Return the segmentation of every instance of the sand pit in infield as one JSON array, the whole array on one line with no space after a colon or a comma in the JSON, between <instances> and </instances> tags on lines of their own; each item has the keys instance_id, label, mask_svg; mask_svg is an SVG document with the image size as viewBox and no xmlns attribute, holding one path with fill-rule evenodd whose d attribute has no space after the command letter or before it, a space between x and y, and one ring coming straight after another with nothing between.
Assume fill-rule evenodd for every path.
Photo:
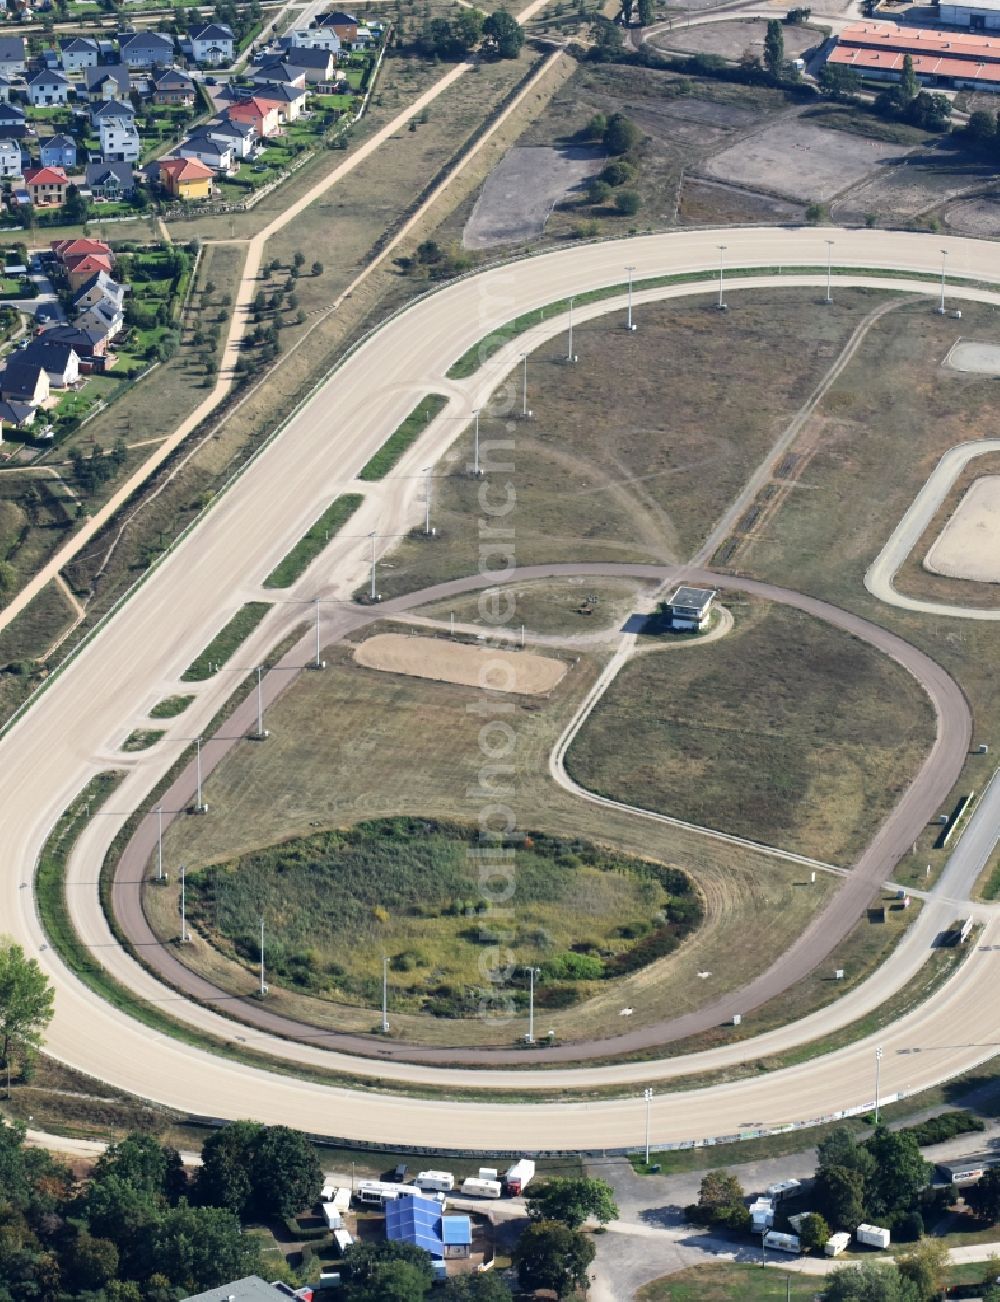
<instances>
[{"instance_id":1,"label":"sand pit in infield","mask_svg":"<svg viewBox=\"0 0 1000 1302\"><path fill-rule=\"evenodd\" d=\"M924 564L928 570L950 577L985 582L1000 582L1000 475L981 477L972 484L928 552Z\"/></svg>"},{"instance_id":2,"label":"sand pit in infield","mask_svg":"<svg viewBox=\"0 0 1000 1302\"><path fill-rule=\"evenodd\" d=\"M369 668L490 690L527 695L537 695L549 692L565 675L568 665L562 660L529 652L492 648L442 639L394 634L378 634L360 643L355 649L354 658L357 663Z\"/></svg>"}]
</instances>

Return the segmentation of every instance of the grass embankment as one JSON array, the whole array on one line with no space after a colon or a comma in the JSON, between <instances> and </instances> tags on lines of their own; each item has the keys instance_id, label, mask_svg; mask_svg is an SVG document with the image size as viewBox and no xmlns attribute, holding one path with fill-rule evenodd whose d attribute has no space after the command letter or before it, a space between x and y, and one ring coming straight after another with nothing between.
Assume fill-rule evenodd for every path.
<instances>
[{"instance_id":1,"label":"grass embankment","mask_svg":"<svg viewBox=\"0 0 1000 1302\"><path fill-rule=\"evenodd\" d=\"M799 1302L813 1302L817 1294L817 1283L814 1277L795 1272L782 1273L777 1270L763 1270L759 1264L714 1263L686 1269L641 1287L635 1295L637 1302L783 1302L787 1297Z\"/></svg>"},{"instance_id":2,"label":"grass embankment","mask_svg":"<svg viewBox=\"0 0 1000 1302\"><path fill-rule=\"evenodd\" d=\"M210 677L219 670L222 664L226 663L255 630L271 608L271 602L250 602L244 604L180 677L182 681L201 681Z\"/></svg>"},{"instance_id":3,"label":"grass embankment","mask_svg":"<svg viewBox=\"0 0 1000 1302\"><path fill-rule=\"evenodd\" d=\"M149 717L157 719L166 719L175 717L184 712L195 698L191 695L173 695L157 703L149 712Z\"/></svg>"},{"instance_id":4,"label":"grass embankment","mask_svg":"<svg viewBox=\"0 0 1000 1302\"><path fill-rule=\"evenodd\" d=\"M138 729L129 734L122 746L122 750L126 752L138 752L148 749L157 743L164 735L164 729Z\"/></svg>"},{"instance_id":5,"label":"grass embankment","mask_svg":"<svg viewBox=\"0 0 1000 1302\"><path fill-rule=\"evenodd\" d=\"M376 1004L380 998L383 955L390 959L391 1006L447 1017L474 1015L490 999L481 961L507 934L491 916L478 879L478 826L413 818L360 822L349 828L282 842L227 863L211 865L186 877L191 923L208 941L252 969L259 959L258 927L261 909L282 919L280 937L271 942L266 958L274 980L338 1002ZM547 1009L567 1007L591 997L604 981L614 981L673 951L701 919L701 906L689 880L676 869L603 850L579 839L551 838L534 831L514 835L498 845L516 883L519 910L514 945L520 962L539 968L536 1006ZM516 1005L526 1004L525 982L516 980Z\"/></svg>"},{"instance_id":6,"label":"grass embankment","mask_svg":"<svg viewBox=\"0 0 1000 1302\"><path fill-rule=\"evenodd\" d=\"M337 533L360 506L364 499L361 494L349 494L336 498L268 576L262 585L267 588L285 588L290 586L300 577L326 546L331 536Z\"/></svg>"},{"instance_id":7,"label":"grass embankment","mask_svg":"<svg viewBox=\"0 0 1000 1302\"><path fill-rule=\"evenodd\" d=\"M889 659L853 637L799 611L766 603L735 601L736 627L729 636L686 655L651 652L632 660L617 677L582 728L567 755L567 769L578 783L603 795L830 862L850 864L915 775L935 736L932 707L914 679Z\"/></svg>"},{"instance_id":8,"label":"grass embankment","mask_svg":"<svg viewBox=\"0 0 1000 1302\"><path fill-rule=\"evenodd\" d=\"M448 399L442 395L431 394L425 396L360 471L358 478L365 481L376 481L382 479L397 463L428 426L447 405Z\"/></svg>"}]
</instances>

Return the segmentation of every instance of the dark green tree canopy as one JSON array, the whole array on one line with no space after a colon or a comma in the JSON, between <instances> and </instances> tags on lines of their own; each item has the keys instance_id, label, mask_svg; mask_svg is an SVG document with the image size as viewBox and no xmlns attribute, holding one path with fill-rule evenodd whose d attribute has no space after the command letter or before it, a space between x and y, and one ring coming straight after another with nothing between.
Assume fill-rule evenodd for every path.
<instances>
[{"instance_id":1,"label":"dark green tree canopy","mask_svg":"<svg viewBox=\"0 0 1000 1302\"><path fill-rule=\"evenodd\" d=\"M574 1229L579 1227L591 1216L603 1225L619 1216L619 1210L611 1187L605 1180L585 1177L568 1177L564 1178L550 1178L527 1195L526 1204L529 1216L536 1221L557 1221Z\"/></svg>"},{"instance_id":2,"label":"dark green tree canopy","mask_svg":"<svg viewBox=\"0 0 1000 1302\"><path fill-rule=\"evenodd\" d=\"M562 1223L551 1221L537 1221L531 1223L522 1235L516 1247L514 1257L521 1286L526 1290L549 1289L561 1299L586 1286L588 1279L588 1268L597 1252L591 1239Z\"/></svg>"}]
</instances>

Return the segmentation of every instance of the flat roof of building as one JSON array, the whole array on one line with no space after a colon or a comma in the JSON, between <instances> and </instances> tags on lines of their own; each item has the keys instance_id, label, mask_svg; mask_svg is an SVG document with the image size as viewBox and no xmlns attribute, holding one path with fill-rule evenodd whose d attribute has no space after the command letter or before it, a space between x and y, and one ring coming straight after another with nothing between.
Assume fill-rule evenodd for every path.
<instances>
[{"instance_id":1,"label":"flat roof of building","mask_svg":"<svg viewBox=\"0 0 1000 1302\"><path fill-rule=\"evenodd\" d=\"M185 1302L227 1302L227 1299L235 1299L235 1302L276 1302L278 1293L271 1285L258 1276L248 1276L207 1291L186 1297Z\"/></svg>"},{"instance_id":2,"label":"flat roof of building","mask_svg":"<svg viewBox=\"0 0 1000 1302\"><path fill-rule=\"evenodd\" d=\"M717 595L717 590L711 589L680 585L668 600L667 604L672 607L694 608L700 611L706 610Z\"/></svg>"},{"instance_id":3,"label":"flat roof of building","mask_svg":"<svg viewBox=\"0 0 1000 1302\"><path fill-rule=\"evenodd\" d=\"M959 8L970 13L992 13L1000 11L1000 0L974 0L970 3L963 3L959 0L942 0L941 8Z\"/></svg>"},{"instance_id":4,"label":"flat roof of building","mask_svg":"<svg viewBox=\"0 0 1000 1302\"><path fill-rule=\"evenodd\" d=\"M1000 62L977 62L967 58L945 58L914 53L911 57L915 75L919 77L949 77L1000 84ZM866 49L846 48L838 46L830 54L828 62L854 68L861 72L902 73L904 53Z\"/></svg>"}]
</instances>

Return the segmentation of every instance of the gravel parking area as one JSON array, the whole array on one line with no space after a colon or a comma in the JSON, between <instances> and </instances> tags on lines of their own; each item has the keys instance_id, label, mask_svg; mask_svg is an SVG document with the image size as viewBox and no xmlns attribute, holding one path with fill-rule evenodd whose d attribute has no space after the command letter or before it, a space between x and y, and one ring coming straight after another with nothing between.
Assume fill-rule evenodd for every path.
<instances>
[{"instance_id":1,"label":"gravel parking area","mask_svg":"<svg viewBox=\"0 0 1000 1302\"><path fill-rule=\"evenodd\" d=\"M899 165L912 150L908 147L869 140L847 133L814 127L794 116L776 123L759 134L746 138L707 161L702 170L712 178L806 201L826 201L857 183L877 169Z\"/></svg>"},{"instance_id":2,"label":"gravel parking area","mask_svg":"<svg viewBox=\"0 0 1000 1302\"><path fill-rule=\"evenodd\" d=\"M569 146L562 148L536 147L518 147L511 149L488 177L463 232L463 247L478 250L535 239L541 235L552 207L602 168L605 158L603 152L592 148Z\"/></svg>"}]
</instances>

